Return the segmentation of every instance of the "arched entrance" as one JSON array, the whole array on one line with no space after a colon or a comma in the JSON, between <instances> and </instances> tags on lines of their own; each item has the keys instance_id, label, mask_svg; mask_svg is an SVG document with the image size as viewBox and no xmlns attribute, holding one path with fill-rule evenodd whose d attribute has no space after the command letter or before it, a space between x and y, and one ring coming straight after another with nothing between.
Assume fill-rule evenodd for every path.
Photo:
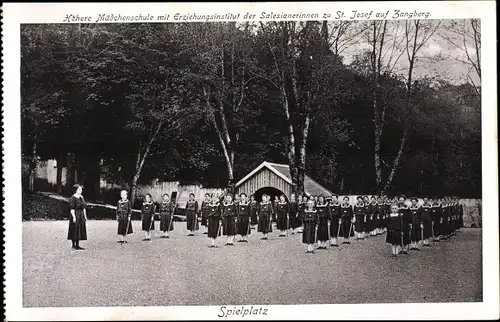
<instances>
[{"instance_id":1,"label":"arched entrance","mask_svg":"<svg viewBox=\"0 0 500 322\"><path fill-rule=\"evenodd\" d=\"M281 195L285 195L286 200L288 201L288 197L280 190L276 188L268 186L269 187L264 187L257 190L254 193L255 200L258 202L262 201L262 195L265 193L271 196L271 201L274 201L275 197L280 197Z\"/></svg>"}]
</instances>

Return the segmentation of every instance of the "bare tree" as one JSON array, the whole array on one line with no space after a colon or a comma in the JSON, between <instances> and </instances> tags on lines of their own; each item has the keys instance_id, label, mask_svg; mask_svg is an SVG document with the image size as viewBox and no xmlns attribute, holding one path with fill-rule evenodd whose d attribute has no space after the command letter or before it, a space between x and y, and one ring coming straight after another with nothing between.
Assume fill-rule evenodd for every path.
<instances>
[{"instance_id":1,"label":"bare tree","mask_svg":"<svg viewBox=\"0 0 500 322\"><path fill-rule=\"evenodd\" d=\"M468 82L472 85L476 92L476 95L480 96L481 92L481 34L480 19L468 19L470 20L456 21L452 21L446 25L443 31L439 33L440 37L444 39L448 43L459 51L455 54L447 56L468 66L468 72L466 76Z\"/></svg>"},{"instance_id":2,"label":"bare tree","mask_svg":"<svg viewBox=\"0 0 500 322\"><path fill-rule=\"evenodd\" d=\"M404 51L407 58L408 68L406 76L406 86L403 116L402 125L404 130L400 142L397 154L393 162L391 170L384 187L383 191L387 191L391 185L400 162L402 154L412 126L412 122L413 110L411 104L411 100L413 85L414 83L413 76L415 65L418 60L418 54L421 49L428 41L436 31L440 24L440 22L436 23L430 22L424 22L421 20L405 21L404 35L405 43Z\"/></svg>"}]
</instances>

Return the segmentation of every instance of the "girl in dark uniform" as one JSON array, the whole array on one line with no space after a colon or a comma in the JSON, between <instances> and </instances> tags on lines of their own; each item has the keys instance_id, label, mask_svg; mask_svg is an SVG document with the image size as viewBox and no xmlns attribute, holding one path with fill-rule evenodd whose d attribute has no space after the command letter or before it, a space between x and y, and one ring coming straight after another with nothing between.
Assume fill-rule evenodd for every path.
<instances>
[{"instance_id":1,"label":"girl in dark uniform","mask_svg":"<svg viewBox=\"0 0 500 322\"><path fill-rule=\"evenodd\" d=\"M425 247L429 247L430 245L430 239L432 236L432 222L431 209L431 205L428 198L424 198L423 200L423 204L420 209L421 213L420 215L423 227L423 246Z\"/></svg>"},{"instance_id":2,"label":"girl in dark uniform","mask_svg":"<svg viewBox=\"0 0 500 322\"><path fill-rule=\"evenodd\" d=\"M223 224L223 236L227 236L227 240L226 245L234 245L234 241L236 233L236 207L233 202L231 194L227 194L226 199L222 206Z\"/></svg>"},{"instance_id":3,"label":"girl in dark uniform","mask_svg":"<svg viewBox=\"0 0 500 322\"><path fill-rule=\"evenodd\" d=\"M201 207L201 225L207 229L207 222L208 206L210 202L211 198L210 194L206 192L205 196L205 200L202 202ZM203 234L207 234L207 233L206 229L203 233Z\"/></svg>"},{"instance_id":4,"label":"girl in dark uniform","mask_svg":"<svg viewBox=\"0 0 500 322\"><path fill-rule=\"evenodd\" d=\"M364 235L363 232L364 232L365 210L365 206L363 200L364 199L360 196L357 197L357 202L354 206L355 223L356 239L363 239Z\"/></svg>"},{"instance_id":5,"label":"girl in dark uniform","mask_svg":"<svg viewBox=\"0 0 500 322\"><path fill-rule=\"evenodd\" d=\"M343 198L343 202L341 206L341 216L342 222L341 226L342 234L344 238L343 244L350 244L349 238L350 240L352 230L352 226L356 219L355 218L353 214L353 210L352 207L349 202L349 197L346 196Z\"/></svg>"},{"instance_id":6,"label":"girl in dark uniform","mask_svg":"<svg viewBox=\"0 0 500 322\"><path fill-rule=\"evenodd\" d=\"M371 225L372 209L369 197L368 196L364 196L363 201L365 208L365 213L363 229L363 238L368 238L371 234Z\"/></svg>"},{"instance_id":7,"label":"girl in dark uniform","mask_svg":"<svg viewBox=\"0 0 500 322\"><path fill-rule=\"evenodd\" d=\"M271 222L273 214L273 208L271 203L267 194L262 194L262 202L258 206L258 232L261 232L263 235L262 240L268 240L267 236L272 230Z\"/></svg>"},{"instance_id":8,"label":"girl in dark uniform","mask_svg":"<svg viewBox=\"0 0 500 322\"><path fill-rule=\"evenodd\" d=\"M195 231L199 230L198 215L199 211L199 207L198 203L195 199L195 196L192 192L189 196L189 199L186 204L186 211L187 229L190 233L189 232L188 236L194 236Z\"/></svg>"},{"instance_id":9,"label":"girl in dark uniform","mask_svg":"<svg viewBox=\"0 0 500 322\"><path fill-rule=\"evenodd\" d=\"M241 239L237 242L248 242L247 237L251 232L250 229L250 204L247 199L247 195L244 193L240 193L240 199L239 204L235 207L237 207L237 234L241 235Z\"/></svg>"},{"instance_id":10,"label":"girl in dark uniform","mask_svg":"<svg viewBox=\"0 0 500 322\"><path fill-rule=\"evenodd\" d=\"M314 253L314 249L316 230L317 216L317 212L314 208L314 202L311 200L307 202L307 207L304 212L304 216L303 220L304 224L304 229L302 239L302 243L307 244L307 249L306 253Z\"/></svg>"},{"instance_id":11,"label":"girl in dark uniform","mask_svg":"<svg viewBox=\"0 0 500 322\"><path fill-rule=\"evenodd\" d=\"M145 201L144 201L141 209L142 219L142 230L145 231L145 237L142 241L150 241L151 239L151 231L155 229L154 222L155 206L151 199L152 199L151 195L148 193L145 197Z\"/></svg>"},{"instance_id":12,"label":"girl in dark uniform","mask_svg":"<svg viewBox=\"0 0 500 322\"><path fill-rule=\"evenodd\" d=\"M69 225L67 239L72 241L72 248L76 250L83 250L84 248L80 247L79 242L81 240L87 240L86 221L87 221L86 208L86 203L82 195L83 187L77 184L73 186L73 190L74 194L69 200L69 206L70 212Z\"/></svg>"},{"instance_id":13,"label":"girl in dark uniform","mask_svg":"<svg viewBox=\"0 0 500 322\"><path fill-rule=\"evenodd\" d=\"M377 199L377 205L376 203L377 211L377 220L376 231L376 235L380 235L383 234L384 225L383 220L384 222L385 210L385 206L382 197L379 196Z\"/></svg>"},{"instance_id":14,"label":"girl in dark uniform","mask_svg":"<svg viewBox=\"0 0 500 322\"><path fill-rule=\"evenodd\" d=\"M131 223L132 206L130 202L127 198L128 194L126 190L122 190L120 193L121 200L118 201L116 213L118 224L118 235L121 235L121 240L116 243L122 244L127 243L126 236L133 233L133 229Z\"/></svg>"},{"instance_id":15,"label":"girl in dark uniform","mask_svg":"<svg viewBox=\"0 0 500 322\"><path fill-rule=\"evenodd\" d=\"M299 230L298 228L298 233L303 233L303 223L302 218L303 220L304 213L306 206L306 196L299 196L298 199L297 210L298 208L298 213L297 218L298 216L298 223L297 223Z\"/></svg>"},{"instance_id":16,"label":"girl in dark uniform","mask_svg":"<svg viewBox=\"0 0 500 322\"><path fill-rule=\"evenodd\" d=\"M433 223L433 241L436 242L440 242L441 232L441 207L438 199L433 197L432 201L431 210L431 215Z\"/></svg>"},{"instance_id":17,"label":"girl in dark uniform","mask_svg":"<svg viewBox=\"0 0 500 322\"><path fill-rule=\"evenodd\" d=\"M378 217L378 208L377 201L376 197L372 197L371 200L369 207L370 220L369 223L370 223L369 228L369 233L372 237L377 235Z\"/></svg>"},{"instance_id":18,"label":"girl in dark uniform","mask_svg":"<svg viewBox=\"0 0 500 322\"><path fill-rule=\"evenodd\" d=\"M289 206L284 195L280 195L280 200L276 203L275 208L277 219L277 229L279 230L279 234L278 237L284 237L286 236L285 232L288 228L288 218Z\"/></svg>"},{"instance_id":19,"label":"girl in dark uniform","mask_svg":"<svg viewBox=\"0 0 500 322\"><path fill-rule=\"evenodd\" d=\"M255 199L254 195L251 195L250 198L250 206L249 204L250 210L250 219L251 229L255 229L257 227L254 227L258 224L257 213L257 209L258 205L256 200Z\"/></svg>"},{"instance_id":20,"label":"girl in dark uniform","mask_svg":"<svg viewBox=\"0 0 500 322\"><path fill-rule=\"evenodd\" d=\"M442 216L441 227L442 239L444 239L445 240L449 238L449 210L448 199L444 198L442 203L441 204L441 212Z\"/></svg>"},{"instance_id":21,"label":"girl in dark uniform","mask_svg":"<svg viewBox=\"0 0 500 322\"><path fill-rule=\"evenodd\" d=\"M323 196L318 197L318 203L316 204L317 218L318 227L317 231L317 235L318 249L327 249L327 243L329 239L328 217L327 204L326 204Z\"/></svg>"},{"instance_id":22,"label":"girl in dark uniform","mask_svg":"<svg viewBox=\"0 0 500 322\"><path fill-rule=\"evenodd\" d=\"M160 224L160 229L164 234L159 238L169 238L169 232L174 229L173 222L173 215L175 211L175 203L171 202L170 198L168 194L164 194L161 202L159 206Z\"/></svg>"},{"instance_id":23,"label":"girl in dark uniform","mask_svg":"<svg viewBox=\"0 0 500 322\"><path fill-rule=\"evenodd\" d=\"M387 232L388 228L387 228L389 217L389 215L391 211L391 205L393 204L390 199L386 196L384 196L385 215L384 220L384 231Z\"/></svg>"},{"instance_id":24,"label":"girl in dark uniform","mask_svg":"<svg viewBox=\"0 0 500 322\"><path fill-rule=\"evenodd\" d=\"M298 227L300 227L300 221L297 217L298 211L298 203L295 194L292 194L291 197L289 204L289 223L292 236L293 235Z\"/></svg>"},{"instance_id":25,"label":"girl in dark uniform","mask_svg":"<svg viewBox=\"0 0 500 322\"><path fill-rule=\"evenodd\" d=\"M328 210L330 222L330 246L338 247L338 239L340 231L341 221L341 206L338 200L338 196L334 195L328 204Z\"/></svg>"},{"instance_id":26,"label":"girl in dark uniform","mask_svg":"<svg viewBox=\"0 0 500 322\"><path fill-rule=\"evenodd\" d=\"M397 256L400 252L402 245L402 239L401 232L402 222L401 213L399 213L399 207L394 204L391 208L390 212L388 216L388 223L387 228L386 243L393 245L392 246L392 255Z\"/></svg>"},{"instance_id":27,"label":"girl in dark uniform","mask_svg":"<svg viewBox=\"0 0 500 322\"><path fill-rule=\"evenodd\" d=\"M208 207L207 219L208 225L207 233L208 237L211 241L211 243L208 247L212 248L216 247L216 239L219 237L221 228L221 220L220 205L218 197L212 195L211 201Z\"/></svg>"},{"instance_id":28,"label":"girl in dark uniform","mask_svg":"<svg viewBox=\"0 0 500 322\"><path fill-rule=\"evenodd\" d=\"M274 200L272 203L273 209L272 221L273 223L277 223L277 206L279 202L279 197L275 195Z\"/></svg>"},{"instance_id":29,"label":"girl in dark uniform","mask_svg":"<svg viewBox=\"0 0 500 322\"><path fill-rule=\"evenodd\" d=\"M404 254L409 254L410 237L410 233L412 218L412 216L407 205L406 204L406 197L404 196L400 196L398 201L398 205L399 209L398 212L401 214L402 218L402 225L401 229L403 237L403 245L401 253Z\"/></svg>"},{"instance_id":30,"label":"girl in dark uniform","mask_svg":"<svg viewBox=\"0 0 500 322\"><path fill-rule=\"evenodd\" d=\"M412 198L411 200L411 204L409 210L411 214L412 218L410 230L411 239L410 250L419 250L419 244L422 238L421 237L421 220L420 216L421 212L419 207L418 204L418 199L416 198Z\"/></svg>"}]
</instances>

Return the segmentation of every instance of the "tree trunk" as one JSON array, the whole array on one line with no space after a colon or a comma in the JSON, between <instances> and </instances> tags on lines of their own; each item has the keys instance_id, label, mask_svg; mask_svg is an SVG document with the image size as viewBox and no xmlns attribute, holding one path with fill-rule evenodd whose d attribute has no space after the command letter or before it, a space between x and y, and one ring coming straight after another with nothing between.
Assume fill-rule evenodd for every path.
<instances>
[{"instance_id":1,"label":"tree trunk","mask_svg":"<svg viewBox=\"0 0 500 322\"><path fill-rule=\"evenodd\" d=\"M75 171L74 165L75 159L75 155L72 153L68 153L66 159L67 159L66 166L67 171L66 172L66 188L64 192L64 194L68 196L72 194L72 190L75 183L75 175L74 171Z\"/></svg>"},{"instance_id":2,"label":"tree trunk","mask_svg":"<svg viewBox=\"0 0 500 322\"><path fill-rule=\"evenodd\" d=\"M306 154L307 150L306 150L308 135L310 127L310 123L311 121L309 112L305 116L303 129L302 132L302 140L299 154L297 170L297 190L301 192L305 192L304 186L306 158Z\"/></svg>"},{"instance_id":3,"label":"tree trunk","mask_svg":"<svg viewBox=\"0 0 500 322\"><path fill-rule=\"evenodd\" d=\"M29 191L31 192L35 192L35 185L37 177L38 156L37 155L37 145L36 136L33 142L32 153L31 166L29 180Z\"/></svg>"},{"instance_id":4,"label":"tree trunk","mask_svg":"<svg viewBox=\"0 0 500 322\"><path fill-rule=\"evenodd\" d=\"M384 188L384 193L386 190L387 192L390 187L392 183L396 171L399 166L400 161L403 151L407 137L408 131L408 126L406 126L403 136L400 142L400 144L397 155L394 161L391 171Z\"/></svg>"},{"instance_id":5,"label":"tree trunk","mask_svg":"<svg viewBox=\"0 0 500 322\"><path fill-rule=\"evenodd\" d=\"M139 145L136 162L135 171L131 183L131 187L130 200L132 207L135 201L137 190L137 183L141 173L145 161L149 154L150 149L155 139L160 131L162 127L164 122L160 120L155 130L151 135L148 141L143 153L141 153L143 147L141 143Z\"/></svg>"},{"instance_id":6,"label":"tree trunk","mask_svg":"<svg viewBox=\"0 0 500 322\"><path fill-rule=\"evenodd\" d=\"M57 194L62 195L63 193L62 175L62 171L64 163L64 158L61 156L57 156L56 159L57 166L56 175L56 190Z\"/></svg>"},{"instance_id":7,"label":"tree trunk","mask_svg":"<svg viewBox=\"0 0 500 322\"><path fill-rule=\"evenodd\" d=\"M131 184L130 201L133 208L136 197L137 193L137 183L140 176L140 171L135 173L132 179Z\"/></svg>"}]
</instances>

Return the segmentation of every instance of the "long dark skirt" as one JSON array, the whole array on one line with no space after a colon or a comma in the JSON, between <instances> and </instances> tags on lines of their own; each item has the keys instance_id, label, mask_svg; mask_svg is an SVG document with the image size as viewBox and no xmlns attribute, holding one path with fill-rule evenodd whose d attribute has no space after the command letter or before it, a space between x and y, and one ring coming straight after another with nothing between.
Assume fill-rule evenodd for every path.
<instances>
[{"instance_id":1,"label":"long dark skirt","mask_svg":"<svg viewBox=\"0 0 500 322\"><path fill-rule=\"evenodd\" d=\"M144 231L155 230L155 226L154 219L152 222L152 216L148 214L142 216L142 230Z\"/></svg>"},{"instance_id":2,"label":"long dark skirt","mask_svg":"<svg viewBox=\"0 0 500 322\"><path fill-rule=\"evenodd\" d=\"M250 223L253 227L253 225L257 225L258 223L257 213L254 209L254 211L252 211L250 219Z\"/></svg>"},{"instance_id":3,"label":"long dark skirt","mask_svg":"<svg viewBox=\"0 0 500 322\"><path fill-rule=\"evenodd\" d=\"M208 230L207 234L209 238L217 238L219 233L220 220L219 218L209 217L207 221L208 221Z\"/></svg>"},{"instance_id":4,"label":"long dark skirt","mask_svg":"<svg viewBox=\"0 0 500 322\"><path fill-rule=\"evenodd\" d=\"M117 234L119 235L123 235L132 234L133 232L133 230L131 220L129 222L128 218L128 214L124 214L126 215L120 215L118 218L118 229ZM127 228L128 225L128 230Z\"/></svg>"},{"instance_id":5,"label":"long dark skirt","mask_svg":"<svg viewBox=\"0 0 500 322\"><path fill-rule=\"evenodd\" d=\"M449 218L447 217L443 217L441 227L441 231L442 235L446 235L450 234L451 231L449 227Z\"/></svg>"},{"instance_id":6,"label":"long dark skirt","mask_svg":"<svg viewBox=\"0 0 500 322\"><path fill-rule=\"evenodd\" d=\"M264 233L268 233L272 232L272 226L270 222L270 218L271 219L269 215L265 215L263 216L259 216L257 231L260 232Z\"/></svg>"},{"instance_id":7,"label":"long dark skirt","mask_svg":"<svg viewBox=\"0 0 500 322\"><path fill-rule=\"evenodd\" d=\"M365 220L365 230L363 231L367 232L371 232L373 229L372 230L373 224L373 220L371 219L371 215L366 215Z\"/></svg>"},{"instance_id":8,"label":"long dark skirt","mask_svg":"<svg viewBox=\"0 0 500 322\"><path fill-rule=\"evenodd\" d=\"M195 211L190 210L186 210L187 229L189 231L195 231L199 230L199 225Z\"/></svg>"},{"instance_id":9,"label":"long dark skirt","mask_svg":"<svg viewBox=\"0 0 500 322\"><path fill-rule=\"evenodd\" d=\"M67 239L72 241L87 240L87 236L86 223L83 213L83 210L75 210L75 216L76 222L73 222L72 216L70 215L69 225Z\"/></svg>"},{"instance_id":10,"label":"long dark skirt","mask_svg":"<svg viewBox=\"0 0 500 322\"><path fill-rule=\"evenodd\" d=\"M277 229L280 230L284 230L288 229L288 222L287 213L281 213L281 212L277 214Z\"/></svg>"},{"instance_id":11,"label":"long dark skirt","mask_svg":"<svg viewBox=\"0 0 500 322\"><path fill-rule=\"evenodd\" d=\"M404 245L409 245L411 241L410 240L410 231L409 224L407 223L403 223L403 241Z\"/></svg>"},{"instance_id":12,"label":"long dark skirt","mask_svg":"<svg viewBox=\"0 0 500 322\"><path fill-rule=\"evenodd\" d=\"M304 228L302 236L302 243L307 244L313 244L315 243L316 223L314 222L304 222Z\"/></svg>"},{"instance_id":13,"label":"long dark skirt","mask_svg":"<svg viewBox=\"0 0 500 322\"><path fill-rule=\"evenodd\" d=\"M242 236L246 236L250 234L251 230L250 229L250 217L248 216L239 216L237 222L237 233Z\"/></svg>"},{"instance_id":14,"label":"long dark skirt","mask_svg":"<svg viewBox=\"0 0 500 322\"><path fill-rule=\"evenodd\" d=\"M206 213L202 213L201 220L201 225L205 227L207 227L207 215Z\"/></svg>"},{"instance_id":15,"label":"long dark skirt","mask_svg":"<svg viewBox=\"0 0 500 322\"><path fill-rule=\"evenodd\" d=\"M432 237L432 220L429 218L424 218L423 221L423 237L424 239L428 239Z\"/></svg>"},{"instance_id":16,"label":"long dark skirt","mask_svg":"<svg viewBox=\"0 0 500 322\"><path fill-rule=\"evenodd\" d=\"M291 229L295 229L301 227L302 224L300 219L297 217L297 213L290 213L289 216L289 224Z\"/></svg>"},{"instance_id":17,"label":"long dark skirt","mask_svg":"<svg viewBox=\"0 0 500 322\"><path fill-rule=\"evenodd\" d=\"M226 236L232 236L236 235L236 217L232 216L226 216L228 217L224 217L223 224L223 235Z\"/></svg>"},{"instance_id":18,"label":"long dark skirt","mask_svg":"<svg viewBox=\"0 0 500 322\"><path fill-rule=\"evenodd\" d=\"M317 232L317 240L320 241L328 241L329 237L328 224L328 218L319 218L319 220Z\"/></svg>"},{"instance_id":19,"label":"long dark skirt","mask_svg":"<svg viewBox=\"0 0 500 322\"><path fill-rule=\"evenodd\" d=\"M160 216L160 231L165 232L174 230L173 219L173 215L170 213L161 213Z\"/></svg>"},{"instance_id":20,"label":"long dark skirt","mask_svg":"<svg viewBox=\"0 0 500 322\"><path fill-rule=\"evenodd\" d=\"M463 216L460 216L459 221L459 228L464 228L464 225Z\"/></svg>"},{"instance_id":21,"label":"long dark skirt","mask_svg":"<svg viewBox=\"0 0 500 322\"><path fill-rule=\"evenodd\" d=\"M355 216L356 220L354 224L354 230L357 232L363 232L364 230L364 215L357 215Z\"/></svg>"},{"instance_id":22,"label":"long dark skirt","mask_svg":"<svg viewBox=\"0 0 500 322\"><path fill-rule=\"evenodd\" d=\"M342 236L345 238L351 237L354 236L354 229L351 229L351 219L349 218L343 218L341 227L340 236Z\"/></svg>"},{"instance_id":23,"label":"long dark skirt","mask_svg":"<svg viewBox=\"0 0 500 322\"><path fill-rule=\"evenodd\" d=\"M434 221L433 219L433 225L434 223L433 229L434 233L434 237L438 237L438 236L442 235L442 226L439 219L435 219Z\"/></svg>"},{"instance_id":24,"label":"long dark skirt","mask_svg":"<svg viewBox=\"0 0 500 322\"><path fill-rule=\"evenodd\" d=\"M340 227L339 220L334 218L334 219L331 220L330 225L330 237L333 238L338 238L340 235Z\"/></svg>"},{"instance_id":25,"label":"long dark skirt","mask_svg":"<svg viewBox=\"0 0 500 322\"><path fill-rule=\"evenodd\" d=\"M421 224L417 221L413 221L411 231L410 230L411 236L411 242L417 242L423 239L421 234L422 232L420 225Z\"/></svg>"},{"instance_id":26,"label":"long dark skirt","mask_svg":"<svg viewBox=\"0 0 500 322\"><path fill-rule=\"evenodd\" d=\"M386 243L393 245L401 245L401 231L398 229L388 228L386 236Z\"/></svg>"}]
</instances>

